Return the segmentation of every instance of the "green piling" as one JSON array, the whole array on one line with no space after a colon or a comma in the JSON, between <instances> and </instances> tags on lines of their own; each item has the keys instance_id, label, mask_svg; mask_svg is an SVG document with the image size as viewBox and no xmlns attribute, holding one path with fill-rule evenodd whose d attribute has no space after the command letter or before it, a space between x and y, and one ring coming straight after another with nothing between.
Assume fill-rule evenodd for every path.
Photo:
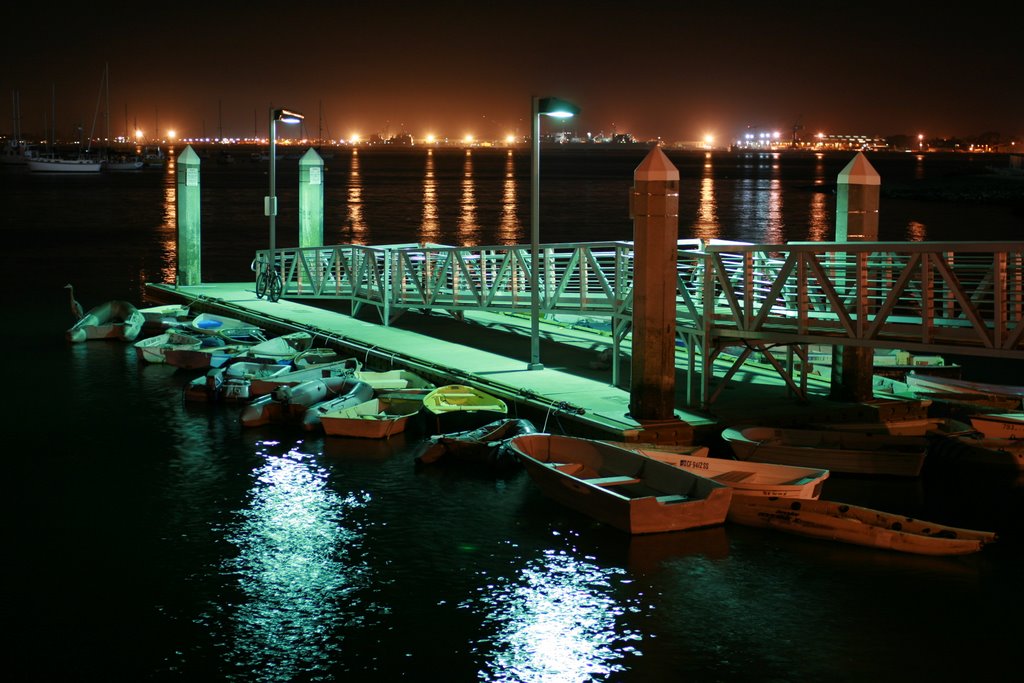
<instances>
[{"instance_id":1,"label":"green piling","mask_svg":"<svg viewBox=\"0 0 1024 683\"><path fill-rule=\"evenodd\" d=\"M200 158L189 144L182 152L176 161L177 189L176 199L177 231L177 262L176 285L192 286L201 284L201 263Z\"/></svg>"},{"instance_id":2,"label":"green piling","mask_svg":"<svg viewBox=\"0 0 1024 683\"><path fill-rule=\"evenodd\" d=\"M324 245L324 163L322 157L312 147L299 159L299 247L320 247Z\"/></svg>"}]
</instances>

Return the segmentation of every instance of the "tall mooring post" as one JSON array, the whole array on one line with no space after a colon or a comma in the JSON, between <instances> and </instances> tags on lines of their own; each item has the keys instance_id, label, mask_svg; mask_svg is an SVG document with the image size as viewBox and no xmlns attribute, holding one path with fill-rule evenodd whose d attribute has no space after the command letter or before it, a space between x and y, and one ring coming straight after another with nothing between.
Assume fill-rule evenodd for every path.
<instances>
[{"instance_id":1,"label":"tall mooring post","mask_svg":"<svg viewBox=\"0 0 1024 683\"><path fill-rule=\"evenodd\" d=\"M299 247L323 247L324 205L324 165L322 157L311 147L299 160Z\"/></svg>"},{"instance_id":2,"label":"tall mooring post","mask_svg":"<svg viewBox=\"0 0 1024 683\"><path fill-rule=\"evenodd\" d=\"M189 144L179 156L175 166L177 178L176 209L177 223L177 239L176 250L177 254L176 285L189 286L201 284L200 178L200 157Z\"/></svg>"},{"instance_id":3,"label":"tall mooring post","mask_svg":"<svg viewBox=\"0 0 1024 683\"><path fill-rule=\"evenodd\" d=\"M838 174L836 202L836 243L878 241L878 230L880 187L880 176L862 153L858 152L848 165ZM864 401L873 399L873 349L866 347L835 347L832 360L831 397L841 400Z\"/></svg>"},{"instance_id":4,"label":"tall mooring post","mask_svg":"<svg viewBox=\"0 0 1024 683\"><path fill-rule=\"evenodd\" d=\"M675 330L679 193L679 172L659 147L654 147L635 171L630 203L630 213L634 223L634 258L631 391L630 396L630 413L638 422L672 420L675 416Z\"/></svg>"}]
</instances>

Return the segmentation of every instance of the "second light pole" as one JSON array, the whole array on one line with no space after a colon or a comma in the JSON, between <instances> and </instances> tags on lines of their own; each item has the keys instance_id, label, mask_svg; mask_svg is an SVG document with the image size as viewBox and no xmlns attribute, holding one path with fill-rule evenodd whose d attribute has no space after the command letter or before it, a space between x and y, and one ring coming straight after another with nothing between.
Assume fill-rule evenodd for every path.
<instances>
[{"instance_id":1,"label":"second light pole","mask_svg":"<svg viewBox=\"0 0 1024 683\"><path fill-rule=\"evenodd\" d=\"M531 264L530 279L531 301L531 349L528 370L540 370L544 367L540 359L539 329L540 307L539 274L539 245L540 241L539 218L539 169L540 147L540 117L544 115L559 118L569 118L579 113L579 108L569 102L552 97L540 98L535 95L532 99L532 130L531 143L532 147L531 170Z\"/></svg>"},{"instance_id":2,"label":"second light pole","mask_svg":"<svg viewBox=\"0 0 1024 683\"><path fill-rule=\"evenodd\" d=\"M269 276L273 282L277 276L275 256L277 200L276 193L276 121L292 124L301 122L304 118L302 114L286 109L271 109L269 119L269 192L265 202L265 213L269 218L269 261L267 266L270 270ZM271 301L276 301L276 297L271 297Z\"/></svg>"}]
</instances>

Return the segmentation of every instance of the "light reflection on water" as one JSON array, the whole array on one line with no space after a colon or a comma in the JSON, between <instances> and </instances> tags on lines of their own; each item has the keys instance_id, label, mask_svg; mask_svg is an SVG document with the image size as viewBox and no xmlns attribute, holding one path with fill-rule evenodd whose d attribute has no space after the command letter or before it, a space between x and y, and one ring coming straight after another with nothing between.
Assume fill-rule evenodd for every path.
<instances>
[{"instance_id":1,"label":"light reflection on water","mask_svg":"<svg viewBox=\"0 0 1024 683\"><path fill-rule=\"evenodd\" d=\"M629 581L626 569L598 566L592 557L583 557L576 551L547 549L533 559L523 559L517 574L490 580L478 588L478 595L459 606L483 613L483 621L490 634L478 641L476 652L484 656L484 669L477 674L481 680L524 683L586 681L626 670L622 661L627 655L637 653L634 644L643 638L639 632L623 628L620 617L638 609L635 599L623 600L617 595Z\"/></svg>"},{"instance_id":2,"label":"light reflection on water","mask_svg":"<svg viewBox=\"0 0 1024 683\"><path fill-rule=\"evenodd\" d=\"M438 215L437 198L437 185L435 175L435 165L433 151L428 149L426 156L426 164L423 183L423 209L420 242L425 243L438 242L440 233L440 223Z\"/></svg>"},{"instance_id":3,"label":"light reflection on water","mask_svg":"<svg viewBox=\"0 0 1024 683\"><path fill-rule=\"evenodd\" d=\"M365 535L362 512L370 502L370 494L356 491L341 496L328 486L328 472L315 463L313 456L271 441L256 444L265 463L254 471L249 507L240 511L238 525L227 534L227 540L237 548L238 554L225 562L225 568L236 578L242 599L231 616L227 640L228 658L243 679L288 680L315 672L328 673L333 658L341 651L345 631L367 627L370 616L379 613L366 599L372 576L361 550Z\"/></svg>"},{"instance_id":4,"label":"light reflection on water","mask_svg":"<svg viewBox=\"0 0 1024 683\"><path fill-rule=\"evenodd\" d=\"M927 237L926 227L922 223L915 221L910 221L907 226L906 231L906 237L907 241L918 242L925 241Z\"/></svg>"},{"instance_id":5,"label":"light reflection on water","mask_svg":"<svg viewBox=\"0 0 1024 683\"><path fill-rule=\"evenodd\" d=\"M362 181L360 173L360 163L358 150L353 150L350 159L347 199L348 222L351 235L351 242L357 244L368 244L367 227L363 216L362 193Z\"/></svg>"},{"instance_id":6,"label":"light reflection on water","mask_svg":"<svg viewBox=\"0 0 1024 683\"><path fill-rule=\"evenodd\" d=\"M809 224L809 230L807 239L810 241L828 241L831 227L828 202L823 192L812 192L810 198L808 214Z\"/></svg>"},{"instance_id":7,"label":"light reflection on water","mask_svg":"<svg viewBox=\"0 0 1024 683\"><path fill-rule=\"evenodd\" d=\"M501 211L497 239L500 244L517 244L520 231L517 208L518 194L516 184L514 155L510 149L506 155L504 171L504 180L502 185L501 206Z\"/></svg>"},{"instance_id":8,"label":"light reflection on water","mask_svg":"<svg viewBox=\"0 0 1024 683\"><path fill-rule=\"evenodd\" d=\"M715 184L713 172L713 158L710 152L705 155L704 173L700 183L700 192L698 210L695 228L695 237L708 240L718 238L720 230L718 215L718 208L715 193Z\"/></svg>"},{"instance_id":9,"label":"light reflection on water","mask_svg":"<svg viewBox=\"0 0 1024 683\"><path fill-rule=\"evenodd\" d=\"M458 233L461 246L474 246L478 244L480 228L477 222L476 209L476 199L473 170L473 160L471 151L466 149L461 186L462 191L458 224Z\"/></svg>"}]
</instances>

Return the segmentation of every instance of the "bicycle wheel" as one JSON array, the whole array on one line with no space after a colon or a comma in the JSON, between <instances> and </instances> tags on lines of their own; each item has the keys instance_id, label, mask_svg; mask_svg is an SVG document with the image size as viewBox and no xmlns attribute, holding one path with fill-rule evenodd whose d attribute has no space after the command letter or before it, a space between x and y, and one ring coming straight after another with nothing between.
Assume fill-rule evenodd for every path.
<instances>
[{"instance_id":1,"label":"bicycle wheel","mask_svg":"<svg viewBox=\"0 0 1024 683\"><path fill-rule=\"evenodd\" d=\"M268 283L267 296L269 301L274 302L278 301L282 292L282 281L279 273L275 269L267 276Z\"/></svg>"},{"instance_id":2,"label":"bicycle wheel","mask_svg":"<svg viewBox=\"0 0 1024 683\"><path fill-rule=\"evenodd\" d=\"M256 287L255 292L258 299L262 299L268 292L268 278L266 269L261 269L256 279Z\"/></svg>"}]
</instances>

